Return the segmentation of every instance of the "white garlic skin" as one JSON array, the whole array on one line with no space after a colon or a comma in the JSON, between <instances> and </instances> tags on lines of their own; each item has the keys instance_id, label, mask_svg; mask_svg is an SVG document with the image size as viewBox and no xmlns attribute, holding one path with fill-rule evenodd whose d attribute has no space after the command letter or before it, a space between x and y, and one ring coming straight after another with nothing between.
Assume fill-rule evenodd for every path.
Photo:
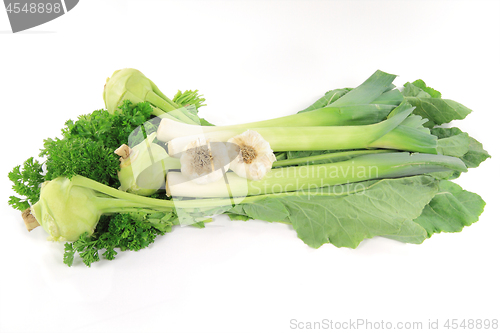
<instances>
[{"instance_id":1,"label":"white garlic skin","mask_svg":"<svg viewBox=\"0 0 500 333\"><path fill-rule=\"evenodd\" d=\"M270 169L271 170L273 162L277 160L269 143L257 132L252 130L248 130L243 133L228 140L228 142L235 144L240 150L237 157L230 162L230 169L238 175L238 176L252 180L262 180ZM245 159L245 151L248 148L251 153L251 159Z\"/></svg>"}]
</instances>

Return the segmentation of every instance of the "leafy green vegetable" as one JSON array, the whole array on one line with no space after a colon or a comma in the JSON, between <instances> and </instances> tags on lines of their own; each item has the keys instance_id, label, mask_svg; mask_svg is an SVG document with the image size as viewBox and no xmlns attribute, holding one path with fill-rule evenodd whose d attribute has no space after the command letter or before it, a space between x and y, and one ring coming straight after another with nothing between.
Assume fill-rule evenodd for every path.
<instances>
[{"instance_id":1,"label":"leafy green vegetable","mask_svg":"<svg viewBox=\"0 0 500 333\"><path fill-rule=\"evenodd\" d=\"M64 261L68 266L72 266L74 260L74 256L77 252L86 266L90 266L91 264L100 260L99 250L106 250L101 256L110 261L116 258L117 252L114 250L118 248L122 251L131 250L137 251L146 247L153 243L157 236L170 232L172 229L174 217L171 212L165 213L160 212L151 214L137 212L133 213L116 214L111 216L103 217L100 222L98 230L90 236L87 234L82 234L78 240L72 243L65 243Z\"/></svg>"},{"instance_id":2,"label":"leafy green vegetable","mask_svg":"<svg viewBox=\"0 0 500 333\"><path fill-rule=\"evenodd\" d=\"M478 220L479 216L483 211L485 203L479 195L464 190L458 185L449 181L444 180L439 182L439 190L428 205L424 209L421 215L413 221L426 230L429 238L435 233L444 232L460 232L464 226L469 226Z\"/></svg>"},{"instance_id":3,"label":"leafy green vegetable","mask_svg":"<svg viewBox=\"0 0 500 333\"><path fill-rule=\"evenodd\" d=\"M474 168L479 166L482 162L491 157L486 150L484 150L481 143L468 135L467 133L463 132L458 127L453 127L451 128L433 128L430 132L438 137L438 150L440 145L441 147L442 153L451 156L456 156L461 158L468 168ZM465 142L465 138L468 138L468 143ZM450 142L455 143L450 146ZM446 139L450 141L442 141ZM461 153L466 150L464 154ZM443 142L447 143L446 146Z\"/></svg>"},{"instance_id":4,"label":"leafy green vegetable","mask_svg":"<svg viewBox=\"0 0 500 333\"><path fill-rule=\"evenodd\" d=\"M24 162L21 168L21 165L16 166L8 175L9 179L14 183L12 187L16 193L22 196L22 198L14 196L10 196L8 203L14 208L23 211L27 209L38 201L40 196L40 186L45 181L42 170L42 164L40 163L32 157Z\"/></svg>"},{"instance_id":5,"label":"leafy green vegetable","mask_svg":"<svg viewBox=\"0 0 500 333\"><path fill-rule=\"evenodd\" d=\"M413 113L419 115L428 120L424 125L427 127L433 127L433 126L451 122L453 120L464 119L471 111L470 109L454 101L446 99L441 99L441 95L438 91L426 86L422 80L418 80L412 83L406 83L402 92L406 101L407 101L416 108Z\"/></svg>"},{"instance_id":6,"label":"leafy green vegetable","mask_svg":"<svg viewBox=\"0 0 500 333\"><path fill-rule=\"evenodd\" d=\"M244 216L267 221L290 221L297 233L298 237L311 247L317 248L326 243L331 243L338 247L346 247L355 248L363 239L387 235L400 235L404 232L408 233L407 238L415 238L415 232L408 232L407 222L417 218L438 191L438 182L435 178L423 175L396 179L375 180L343 185L337 185L321 191L312 191L306 194L282 196L268 196L264 200L241 204L229 211L232 218L240 219Z\"/></svg>"},{"instance_id":7,"label":"leafy green vegetable","mask_svg":"<svg viewBox=\"0 0 500 333\"><path fill-rule=\"evenodd\" d=\"M187 90L183 92L179 90L173 99L173 102L186 108L178 110L181 111L186 111L192 114L191 119L197 124L204 126L215 126L209 122L205 119L198 116L198 111L201 106L206 106L205 102L205 98L202 97L203 95L198 94L198 90Z\"/></svg>"},{"instance_id":8,"label":"leafy green vegetable","mask_svg":"<svg viewBox=\"0 0 500 333\"><path fill-rule=\"evenodd\" d=\"M469 145L467 153L462 156L461 158L464 162L468 168L474 168L479 166L482 162L491 157L486 150L483 149L483 145L475 139L469 136Z\"/></svg>"},{"instance_id":9,"label":"leafy green vegetable","mask_svg":"<svg viewBox=\"0 0 500 333\"><path fill-rule=\"evenodd\" d=\"M434 98L441 98L441 93L438 91L432 88L427 86L423 80L419 79L411 83L414 87L416 87L420 89L429 95L429 97Z\"/></svg>"},{"instance_id":10,"label":"leafy green vegetable","mask_svg":"<svg viewBox=\"0 0 500 333\"><path fill-rule=\"evenodd\" d=\"M467 133L460 133L460 134L448 137L442 138L438 140L438 145L437 149L439 154L447 155L450 156L461 157L467 153L469 149L469 141L470 139Z\"/></svg>"},{"instance_id":11,"label":"leafy green vegetable","mask_svg":"<svg viewBox=\"0 0 500 333\"><path fill-rule=\"evenodd\" d=\"M248 221L253 219L246 215L240 215L242 214L229 213L229 212L225 214L231 219L229 220L236 221Z\"/></svg>"},{"instance_id":12,"label":"leafy green vegetable","mask_svg":"<svg viewBox=\"0 0 500 333\"><path fill-rule=\"evenodd\" d=\"M394 233L385 235L381 235L382 237L391 239L405 243L416 244L421 244L428 236L424 228L410 220L405 220L401 225L399 230Z\"/></svg>"},{"instance_id":13,"label":"leafy green vegetable","mask_svg":"<svg viewBox=\"0 0 500 333\"><path fill-rule=\"evenodd\" d=\"M437 191L437 185L433 178L425 176L419 176L410 178L396 179L385 179L368 185L365 191L352 195L331 198L326 196L298 197L287 198L285 205L290 211L290 219L298 237L311 247L317 248L326 243L331 243L338 247L346 247L355 248L363 239L399 232L402 223L415 218L419 216L426 204L430 201Z\"/></svg>"},{"instance_id":14,"label":"leafy green vegetable","mask_svg":"<svg viewBox=\"0 0 500 333\"><path fill-rule=\"evenodd\" d=\"M385 179L335 186L322 193L312 192L307 195L277 196L269 196L261 201L240 204L228 212L230 219L246 221L251 218L269 221L290 221L300 238L308 245L317 248L326 243L331 243L338 247L357 247L362 240L376 236L381 236L407 243L419 244L437 232L457 232L477 221L484 208L485 203L479 195L462 190L459 186L449 181L436 179L430 176L423 175L396 179Z\"/></svg>"},{"instance_id":15,"label":"leafy green vegetable","mask_svg":"<svg viewBox=\"0 0 500 333\"><path fill-rule=\"evenodd\" d=\"M75 175L80 175L100 182L107 185L115 185L117 181L117 173L121 167L118 159L111 148L105 146L102 142L96 141L86 138L77 137L70 139L45 140L45 153L41 156L47 156L47 170L46 179L51 180L60 176L71 177Z\"/></svg>"},{"instance_id":16,"label":"leafy green vegetable","mask_svg":"<svg viewBox=\"0 0 500 333\"><path fill-rule=\"evenodd\" d=\"M457 102L441 98L441 93L419 80L405 84L402 93L393 85L394 75L377 71L358 87L331 90L307 108L294 115L242 125L216 127L197 115L206 100L195 90L179 91L172 100L163 94L154 83L137 70L125 69L115 72L107 82L103 96L108 110L99 110L67 122L60 138L45 140L40 157L46 157L46 174L42 169L42 164L31 157L8 174L18 196L10 196L9 204L20 211L31 207L31 213L54 240L66 240L63 262L71 266L78 255L87 267L101 259L114 260L120 251L143 249L153 243L157 236L170 232L175 225L191 225L202 229L213 215L225 214L233 220L246 221L253 219L289 224L295 229L299 238L314 249L328 243L338 247L356 248L363 239L379 236L417 245L438 232L458 232L477 221L486 203L478 196L449 181L472 167L476 167L490 156L479 142L458 128L439 128L434 126L465 117L472 111ZM164 191L155 191L167 170L180 168L179 160L166 166L167 153L154 138L162 118L175 124L182 135L186 135L193 124L202 125L205 133L234 132L254 128L278 150L273 168L262 181L250 181L230 173L217 186L222 190L216 193L206 188L186 188L172 200ZM123 144L139 148L138 143L145 145L144 161L151 162L156 148L162 156L157 185L144 197L119 190L118 171L127 177L114 150ZM174 194L175 179L180 178L181 189L186 185L179 172L168 171L168 194ZM231 194L241 198L228 198L226 183L236 179L247 191L231 185ZM149 175L151 170L146 162L140 170ZM140 176L133 175L133 183L139 184ZM375 168L376 174L367 172Z\"/></svg>"},{"instance_id":17,"label":"leafy green vegetable","mask_svg":"<svg viewBox=\"0 0 500 333\"><path fill-rule=\"evenodd\" d=\"M80 175L113 187L118 187L119 183L117 173L120 168L119 157L113 151L122 144L128 144L132 146L144 140L144 132L135 130L145 124L150 127L143 131L150 132L154 130L148 121L153 111L150 105L146 103L140 103L134 106L127 101L120 108L122 112L112 114L102 109L86 115L80 116L76 123L70 120L66 122L66 127L62 129L63 139L47 139L44 143L44 149L39 156L47 158L47 171L46 180L51 180L61 176L70 178L75 175Z\"/></svg>"},{"instance_id":18,"label":"leafy green vegetable","mask_svg":"<svg viewBox=\"0 0 500 333\"><path fill-rule=\"evenodd\" d=\"M143 125L150 127L143 130L148 134L156 129L152 123L148 122L153 113L153 109L149 103L142 102L134 105L130 101L126 101L118 108L121 112L112 114L104 109L99 110L87 115L80 116L76 122L70 120L66 123L66 127L62 130L64 139L81 138L86 138L103 143L105 147L115 149L122 144L136 145L144 139L144 133L135 131Z\"/></svg>"},{"instance_id":19,"label":"leafy green vegetable","mask_svg":"<svg viewBox=\"0 0 500 333\"><path fill-rule=\"evenodd\" d=\"M234 214L238 216L245 216L251 219L255 219L260 220L271 222L282 221L289 217L290 214L283 202L279 200L275 199L271 197L266 197L263 199L252 203L239 205L229 210L230 214ZM231 216L235 217L234 215Z\"/></svg>"},{"instance_id":20,"label":"leafy green vegetable","mask_svg":"<svg viewBox=\"0 0 500 333\"><path fill-rule=\"evenodd\" d=\"M204 95L199 95L197 90L191 91L193 90L187 90L183 92L179 90L175 96L174 95L173 102L175 103L182 106L194 105L196 109L196 110L203 106L206 106L205 102L205 98L201 97Z\"/></svg>"}]
</instances>

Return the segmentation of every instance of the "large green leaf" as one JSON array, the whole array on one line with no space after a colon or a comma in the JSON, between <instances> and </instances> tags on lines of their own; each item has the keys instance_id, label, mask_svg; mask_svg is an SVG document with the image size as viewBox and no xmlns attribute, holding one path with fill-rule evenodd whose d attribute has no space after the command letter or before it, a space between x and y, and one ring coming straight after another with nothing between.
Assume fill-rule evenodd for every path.
<instances>
[{"instance_id":1,"label":"large green leaf","mask_svg":"<svg viewBox=\"0 0 500 333\"><path fill-rule=\"evenodd\" d=\"M464 156L469 150L469 143L470 139L467 133L461 133L456 135L440 139L437 140L438 145L437 149L438 153L449 156L460 157Z\"/></svg>"},{"instance_id":2,"label":"large green leaf","mask_svg":"<svg viewBox=\"0 0 500 333\"><path fill-rule=\"evenodd\" d=\"M469 148L467 153L461 157L464 162L468 168L474 168L479 166L482 162L491 157L486 150L484 150L481 143L475 139L469 136Z\"/></svg>"},{"instance_id":3,"label":"large green leaf","mask_svg":"<svg viewBox=\"0 0 500 333\"><path fill-rule=\"evenodd\" d=\"M468 226L477 221L484 208L485 203L480 196L474 193L463 190L459 185L449 181L444 180L439 182L439 190L431 201L424 209L421 215L413 221L425 229L429 237L435 233L444 232L458 232L462 230L464 226Z\"/></svg>"},{"instance_id":4,"label":"large green leaf","mask_svg":"<svg viewBox=\"0 0 500 333\"><path fill-rule=\"evenodd\" d=\"M447 155L460 157L468 168L473 168L477 167L488 158L491 157L486 150L484 150L481 143L456 127L450 128L432 128L430 132L438 137L438 151L440 145L443 150L442 153ZM459 146L465 144L465 137L469 138L468 139L467 151L460 156L457 156L466 148ZM447 142L447 148L443 147L445 142ZM453 148L451 144L452 141L456 146ZM443 141L448 138L450 142Z\"/></svg>"},{"instance_id":5,"label":"large green leaf","mask_svg":"<svg viewBox=\"0 0 500 333\"><path fill-rule=\"evenodd\" d=\"M383 237L395 240L406 243L421 244L424 240L428 238L427 231L420 225L410 220L407 220L402 223L400 230L395 233L388 235L383 235Z\"/></svg>"},{"instance_id":6,"label":"large green leaf","mask_svg":"<svg viewBox=\"0 0 500 333\"><path fill-rule=\"evenodd\" d=\"M452 100L440 98L440 93L429 87L426 87L424 81L419 80L413 83L406 83L402 92L405 99L412 105L417 108L412 113L419 115L428 120L425 124L426 127L431 127L442 124L451 122L452 120L463 119L472 111L463 105ZM416 85L414 84L420 82Z\"/></svg>"},{"instance_id":7,"label":"large green leaf","mask_svg":"<svg viewBox=\"0 0 500 333\"><path fill-rule=\"evenodd\" d=\"M433 197L437 190L437 182L434 178L427 176L416 176L398 179L387 179L357 184L367 188L355 194L334 197L325 195L299 196L290 196L280 199L290 212L289 218L300 239L313 248L317 248L326 243L331 243L338 247L345 247L356 248L363 239L378 236L399 234L405 223L419 216L425 206ZM408 237L415 239L414 235Z\"/></svg>"},{"instance_id":8,"label":"large green leaf","mask_svg":"<svg viewBox=\"0 0 500 333\"><path fill-rule=\"evenodd\" d=\"M438 91L432 88L427 86L423 80L420 79L413 82L412 85L418 88L429 95L428 97L437 98L441 98L441 93Z\"/></svg>"},{"instance_id":9,"label":"large green leaf","mask_svg":"<svg viewBox=\"0 0 500 333\"><path fill-rule=\"evenodd\" d=\"M267 199L260 200L254 203L244 204L242 206L243 210L248 217L252 218L271 222L282 221L288 217L289 213L285 206L281 201L275 199L269 198L265 198Z\"/></svg>"}]
</instances>

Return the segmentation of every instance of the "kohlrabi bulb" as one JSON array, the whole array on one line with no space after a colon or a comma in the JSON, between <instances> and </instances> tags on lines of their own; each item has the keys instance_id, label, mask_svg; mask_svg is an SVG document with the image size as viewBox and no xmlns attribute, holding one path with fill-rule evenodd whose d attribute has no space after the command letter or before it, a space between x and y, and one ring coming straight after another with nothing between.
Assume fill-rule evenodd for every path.
<instances>
[{"instance_id":1,"label":"kohlrabi bulb","mask_svg":"<svg viewBox=\"0 0 500 333\"><path fill-rule=\"evenodd\" d=\"M132 148L124 149L121 147L114 152L122 156L121 160L120 169L118 176L120 183L119 189L125 191L139 195L146 196L151 195L160 189L165 187L166 172L172 168L180 168L179 160L168 156L164 148L153 142L157 133L152 133L147 138L137 145ZM119 150L125 151L125 155L119 153Z\"/></svg>"},{"instance_id":2,"label":"kohlrabi bulb","mask_svg":"<svg viewBox=\"0 0 500 333\"><path fill-rule=\"evenodd\" d=\"M38 222L49 235L49 240L60 241L75 241L84 233L92 234L99 220L101 213L94 202L95 196L94 192L90 189L73 185L68 178L59 177L42 185L39 201L31 207L31 212Z\"/></svg>"}]
</instances>

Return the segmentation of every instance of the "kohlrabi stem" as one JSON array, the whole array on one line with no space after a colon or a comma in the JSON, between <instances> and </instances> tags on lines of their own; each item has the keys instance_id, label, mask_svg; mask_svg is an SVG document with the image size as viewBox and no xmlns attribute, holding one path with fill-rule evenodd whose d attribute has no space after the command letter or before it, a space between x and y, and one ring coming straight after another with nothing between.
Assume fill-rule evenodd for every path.
<instances>
[{"instance_id":1,"label":"kohlrabi stem","mask_svg":"<svg viewBox=\"0 0 500 333\"><path fill-rule=\"evenodd\" d=\"M152 206L147 204L143 203L115 198L98 198L95 202L97 207L101 212L106 213L114 213L127 211L130 212L138 211L142 208L149 208ZM166 207L165 210L172 210L172 208Z\"/></svg>"},{"instance_id":2,"label":"kohlrabi stem","mask_svg":"<svg viewBox=\"0 0 500 333\"><path fill-rule=\"evenodd\" d=\"M200 124L190 118L185 114L181 111L181 107L177 107L177 108L171 111L166 112L159 108L153 106L153 115L162 118L170 119L171 120L194 126L194 125L198 125Z\"/></svg>"},{"instance_id":3,"label":"kohlrabi stem","mask_svg":"<svg viewBox=\"0 0 500 333\"><path fill-rule=\"evenodd\" d=\"M74 185L85 187L105 194L111 197L121 199L132 202L139 205L141 207L157 207L157 206L169 208L174 208L173 202L166 200L155 199L138 195L133 194L116 189L98 182L82 176L77 175L73 176L71 180Z\"/></svg>"},{"instance_id":4,"label":"kohlrabi stem","mask_svg":"<svg viewBox=\"0 0 500 333\"><path fill-rule=\"evenodd\" d=\"M164 111L168 112L181 107L181 106L177 104L160 91L160 90L156 85L156 84L151 81L151 84L153 88L153 92L160 98L164 101L163 105L165 105L165 107ZM166 109L169 108L168 110Z\"/></svg>"},{"instance_id":5,"label":"kohlrabi stem","mask_svg":"<svg viewBox=\"0 0 500 333\"><path fill-rule=\"evenodd\" d=\"M166 100L159 96L156 92L152 91L150 91L146 96L145 101L146 101L152 104L166 112L174 111L175 110L180 108L180 106L179 106L168 99Z\"/></svg>"},{"instance_id":6,"label":"kohlrabi stem","mask_svg":"<svg viewBox=\"0 0 500 333\"><path fill-rule=\"evenodd\" d=\"M138 212L145 213L156 213L160 211L163 212L175 211L174 210L173 208L158 208L154 209L146 208L129 208L125 207L125 208L105 209L101 212L106 213L134 213Z\"/></svg>"}]
</instances>

